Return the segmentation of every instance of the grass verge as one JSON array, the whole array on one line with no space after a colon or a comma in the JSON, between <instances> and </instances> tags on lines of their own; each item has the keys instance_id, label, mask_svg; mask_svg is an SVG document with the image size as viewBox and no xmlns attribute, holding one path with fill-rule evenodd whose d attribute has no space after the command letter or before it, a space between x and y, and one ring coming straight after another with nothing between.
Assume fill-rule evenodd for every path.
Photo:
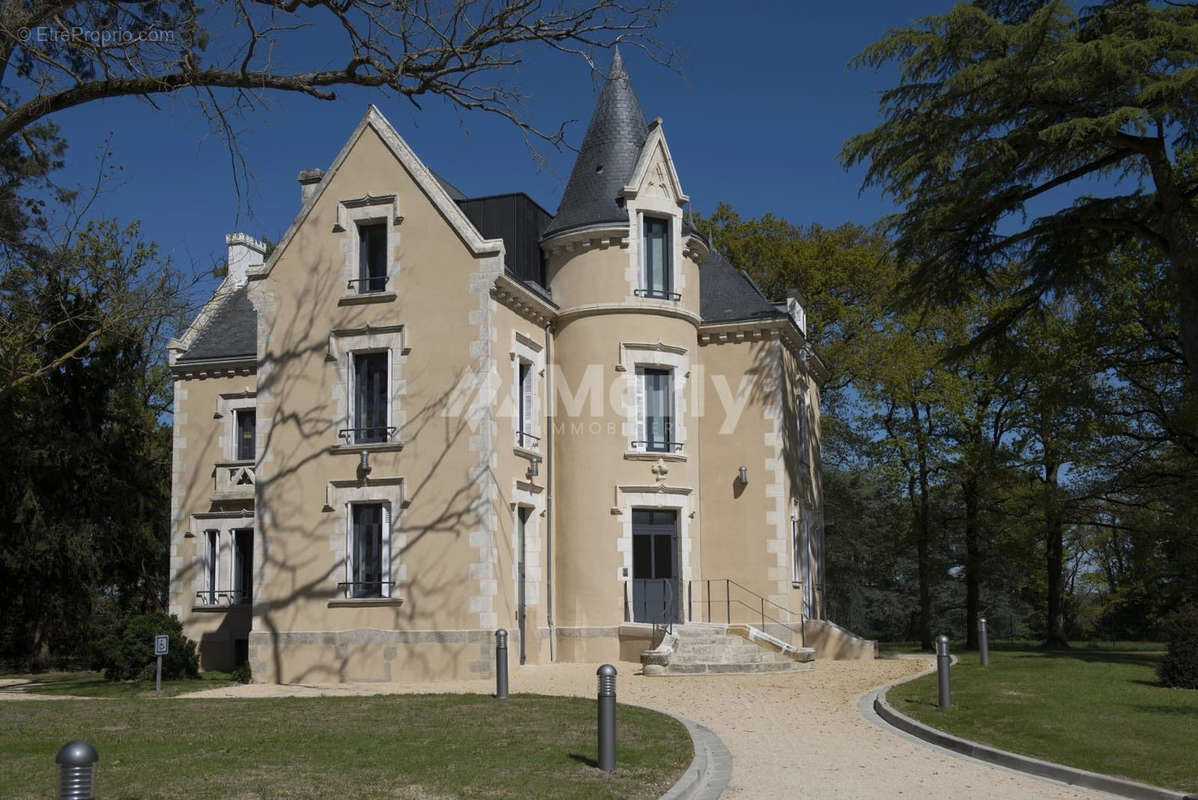
<instances>
[{"instance_id":1,"label":"grass verge","mask_svg":"<svg viewBox=\"0 0 1198 800\"><path fill-rule=\"evenodd\" d=\"M618 766L610 775L596 769L595 700L519 695L502 702L482 695L382 695L369 697L191 700L119 698L98 702L76 700L0 703L0 797L41 799L54 793L54 753L71 738L87 738L101 754L96 795L114 800L145 798L253 798L418 798L422 800L457 797L643 798L659 796L678 779L693 755L687 730L669 716L622 705L618 712Z\"/></svg>"},{"instance_id":2,"label":"grass verge","mask_svg":"<svg viewBox=\"0 0 1198 800\"><path fill-rule=\"evenodd\" d=\"M0 677L19 679L25 681L20 685L9 687L5 691L21 691L39 694L81 697L111 698L150 697L155 695L154 681L107 681L100 672L78 672L44 673L33 675L4 675ZM234 683L227 672L208 671L193 679L163 681L162 696L175 696L191 692L227 686Z\"/></svg>"},{"instance_id":3,"label":"grass verge","mask_svg":"<svg viewBox=\"0 0 1198 800\"><path fill-rule=\"evenodd\" d=\"M1035 648L992 650L990 667L981 668L976 653L966 653L952 670L952 708L938 708L935 673L891 689L887 699L897 709L922 722L961 737L987 743L1003 749L1096 772L1128 778L1168 788L1190 792L1198 790L1198 761L1194 757L1194 742L1198 740L1198 691L1162 688L1156 684L1155 670L1162 653L1129 648L1106 649L1082 647L1067 651L1048 651Z\"/></svg>"}]
</instances>

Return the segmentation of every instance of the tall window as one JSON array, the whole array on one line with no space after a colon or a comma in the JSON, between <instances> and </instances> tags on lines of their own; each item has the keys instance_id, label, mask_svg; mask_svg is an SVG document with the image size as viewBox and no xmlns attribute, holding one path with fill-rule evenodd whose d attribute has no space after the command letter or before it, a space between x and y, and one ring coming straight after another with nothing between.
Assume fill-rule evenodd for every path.
<instances>
[{"instance_id":1,"label":"tall window","mask_svg":"<svg viewBox=\"0 0 1198 800\"><path fill-rule=\"evenodd\" d=\"M218 585L219 577L219 530L209 530L205 531L206 543L205 575L206 579L206 602L211 605L216 604L219 589Z\"/></svg>"},{"instance_id":2,"label":"tall window","mask_svg":"<svg viewBox=\"0 0 1198 800\"><path fill-rule=\"evenodd\" d=\"M353 443L375 443L388 441L390 437L388 417L389 382L388 353L384 352L353 353L353 414L351 430Z\"/></svg>"},{"instance_id":3,"label":"tall window","mask_svg":"<svg viewBox=\"0 0 1198 800\"><path fill-rule=\"evenodd\" d=\"M383 503L360 503L351 505L349 564L349 579L346 596L353 598L385 597L389 595L388 586L385 582L385 571L386 509Z\"/></svg>"},{"instance_id":4,"label":"tall window","mask_svg":"<svg viewBox=\"0 0 1198 800\"><path fill-rule=\"evenodd\" d=\"M539 439L534 435L535 425L533 414L533 400L535 388L534 372L531 363L521 360L518 365L519 401L517 427L517 446L527 448L535 447L539 443Z\"/></svg>"},{"instance_id":5,"label":"tall window","mask_svg":"<svg viewBox=\"0 0 1198 800\"><path fill-rule=\"evenodd\" d=\"M253 530L249 529L234 530L234 548L233 581L234 601L238 603L249 603L251 599L252 577L253 566L252 549Z\"/></svg>"},{"instance_id":6,"label":"tall window","mask_svg":"<svg viewBox=\"0 0 1198 800\"><path fill-rule=\"evenodd\" d=\"M243 461L255 459L255 439L256 411L252 408L234 409L235 459Z\"/></svg>"},{"instance_id":7,"label":"tall window","mask_svg":"<svg viewBox=\"0 0 1198 800\"><path fill-rule=\"evenodd\" d=\"M802 580L801 576L800 557L800 523L797 516L792 516L791 532L792 544L792 584L796 586L800 585Z\"/></svg>"},{"instance_id":8,"label":"tall window","mask_svg":"<svg viewBox=\"0 0 1198 800\"><path fill-rule=\"evenodd\" d=\"M358 225L359 241L359 273L357 283L358 293L380 292L385 290L387 279L387 232L385 223L375 223Z\"/></svg>"},{"instance_id":9,"label":"tall window","mask_svg":"<svg viewBox=\"0 0 1198 800\"><path fill-rule=\"evenodd\" d=\"M665 218L643 217L643 239L644 267L642 296L665 299L672 299L672 273L669 250L669 222Z\"/></svg>"},{"instance_id":10,"label":"tall window","mask_svg":"<svg viewBox=\"0 0 1198 800\"><path fill-rule=\"evenodd\" d=\"M648 451L663 452L672 451L677 443L673 442L673 374L671 369L649 368L642 367L637 369L637 377L640 389L638 393L640 402L638 426L641 431L641 446Z\"/></svg>"},{"instance_id":11,"label":"tall window","mask_svg":"<svg viewBox=\"0 0 1198 800\"><path fill-rule=\"evenodd\" d=\"M814 598L811 577L810 543L810 509L804 508L799 521L799 556L800 578L802 583L803 599L803 613L810 616L812 612Z\"/></svg>"},{"instance_id":12,"label":"tall window","mask_svg":"<svg viewBox=\"0 0 1198 800\"><path fill-rule=\"evenodd\" d=\"M797 433L799 462L805 466L810 465L810 426L808 405L805 392L800 391L798 395L798 429Z\"/></svg>"}]
</instances>

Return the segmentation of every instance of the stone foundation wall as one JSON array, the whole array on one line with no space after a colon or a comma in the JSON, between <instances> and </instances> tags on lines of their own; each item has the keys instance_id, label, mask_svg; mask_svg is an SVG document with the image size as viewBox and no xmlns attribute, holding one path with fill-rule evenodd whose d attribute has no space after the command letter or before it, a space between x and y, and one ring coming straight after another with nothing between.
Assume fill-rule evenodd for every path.
<instances>
[{"instance_id":1,"label":"stone foundation wall","mask_svg":"<svg viewBox=\"0 0 1198 800\"><path fill-rule=\"evenodd\" d=\"M270 683L407 682L493 678L495 638L492 630L426 631L394 631L363 629L340 632L251 633L249 641L250 661L255 682ZM509 638L509 665L518 662L518 653L514 655Z\"/></svg>"}]
</instances>

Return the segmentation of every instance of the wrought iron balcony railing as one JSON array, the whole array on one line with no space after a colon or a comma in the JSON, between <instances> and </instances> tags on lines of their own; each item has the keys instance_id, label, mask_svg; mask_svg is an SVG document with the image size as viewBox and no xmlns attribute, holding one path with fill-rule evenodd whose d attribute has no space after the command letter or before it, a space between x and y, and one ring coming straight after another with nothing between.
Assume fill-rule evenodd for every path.
<instances>
[{"instance_id":1,"label":"wrought iron balcony railing","mask_svg":"<svg viewBox=\"0 0 1198 800\"><path fill-rule=\"evenodd\" d=\"M360 444L373 444L391 442L397 430L396 426L368 426L339 429L338 438L342 439L347 445Z\"/></svg>"},{"instance_id":2,"label":"wrought iron balcony railing","mask_svg":"<svg viewBox=\"0 0 1198 800\"><path fill-rule=\"evenodd\" d=\"M677 292L651 289L634 289L634 296L651 299L659 299L677 301L681 301L681 294Z\"/></svg>"},{"instance_id":3,"label":"wrought iron balcony railing","mask_svg":"<svg viewBox=\"0 0 1198 800\"><path fill-rule=\"evenodd\" d=\"M516 436L516 442L518 447L529 449L534 449L539 446L541 440L540 437L533 435L524 431L517 431Z\"/></svg>"},{"instance_id":4,"label":"wrought iron balcony railing","mask_svg":"<svg viewBox=\"0 0 1198 800\"><path fill-rule=\"evenodd\" d=\"M338 591L347 599L367 599L376 598L380 599L390 597L391 589L395 584L389 581L369 581L365 582L341 582L337 584Z\"/></svg>"},{"instance_id":5,"label":"wrought iron balcony railing","mask_svg":"<svg viewBox=\"0 0 1198 800\"><path fill-rule=\"evenodd\" d=\"M347 289L352 290L356 289L357 293L364 294L385 291L390 275L383 275L354 279L347 281Z\"/></svg>"},{"instance_id":6,"label":"wrought iron balcony railing","mask_svg":"<svg viewBox=\"0 0 1198 800\"><path fill-rule=\"evenodd\" d=\"M203 590L196 592L196 599L197 605L206 606L227 606L247 604L251 602L251 595L250 590L234 589L232 590Z\"/></svg>"},{"instance_id":7,"label":"wrought iron balcony railing","mask_svg":"<svg viewBox=\"0 0 1198 800\"><path fill-rule=\"evenodd\" d=\"M674 453L683 452L685 442L664 441L648 441L634 440L631 443L633 450L641 450L647 452L659 452Z\"/></svg>"}]
</instances>

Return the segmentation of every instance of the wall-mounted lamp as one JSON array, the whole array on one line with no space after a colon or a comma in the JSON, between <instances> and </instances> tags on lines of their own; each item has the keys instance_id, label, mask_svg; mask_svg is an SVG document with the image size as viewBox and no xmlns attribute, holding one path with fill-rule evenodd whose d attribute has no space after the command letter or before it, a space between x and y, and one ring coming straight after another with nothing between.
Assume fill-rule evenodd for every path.
<instances>
[{"instance_id":1,"label":"wall-mounted lamp","mask_svg":"<svg viewBox=\"0 0 1198 800\"><path fill-rule=\"evenodd\" d=\"M530 461L527 473L529 478L537 477L539 474L539 459L533 457Z\"/></svg>"},{"instance_id":2,"label":"wall-mounted lamp","mask_svg":"<svg viewBox=\"0 0 1198 800\"><path fill-rule=\"evenodd\" d=\"M743 485L747 485L748 481L747 471L747 467L741 466L738 470L738 477L739 483Z\"/></svg>"},{"instance_id":3,"label":"wall-mounted lamp","mask_svg":"<svg viewBox=\"0 0 1198 800\"><path fill-rule=\"evenodd\" d=\"M367 475L371 472L371 468L369 464L369 455L367 450L362 450L360 453L360 461L358 469L359 473L363 476Z\"/></svg>"}]
</instances>

